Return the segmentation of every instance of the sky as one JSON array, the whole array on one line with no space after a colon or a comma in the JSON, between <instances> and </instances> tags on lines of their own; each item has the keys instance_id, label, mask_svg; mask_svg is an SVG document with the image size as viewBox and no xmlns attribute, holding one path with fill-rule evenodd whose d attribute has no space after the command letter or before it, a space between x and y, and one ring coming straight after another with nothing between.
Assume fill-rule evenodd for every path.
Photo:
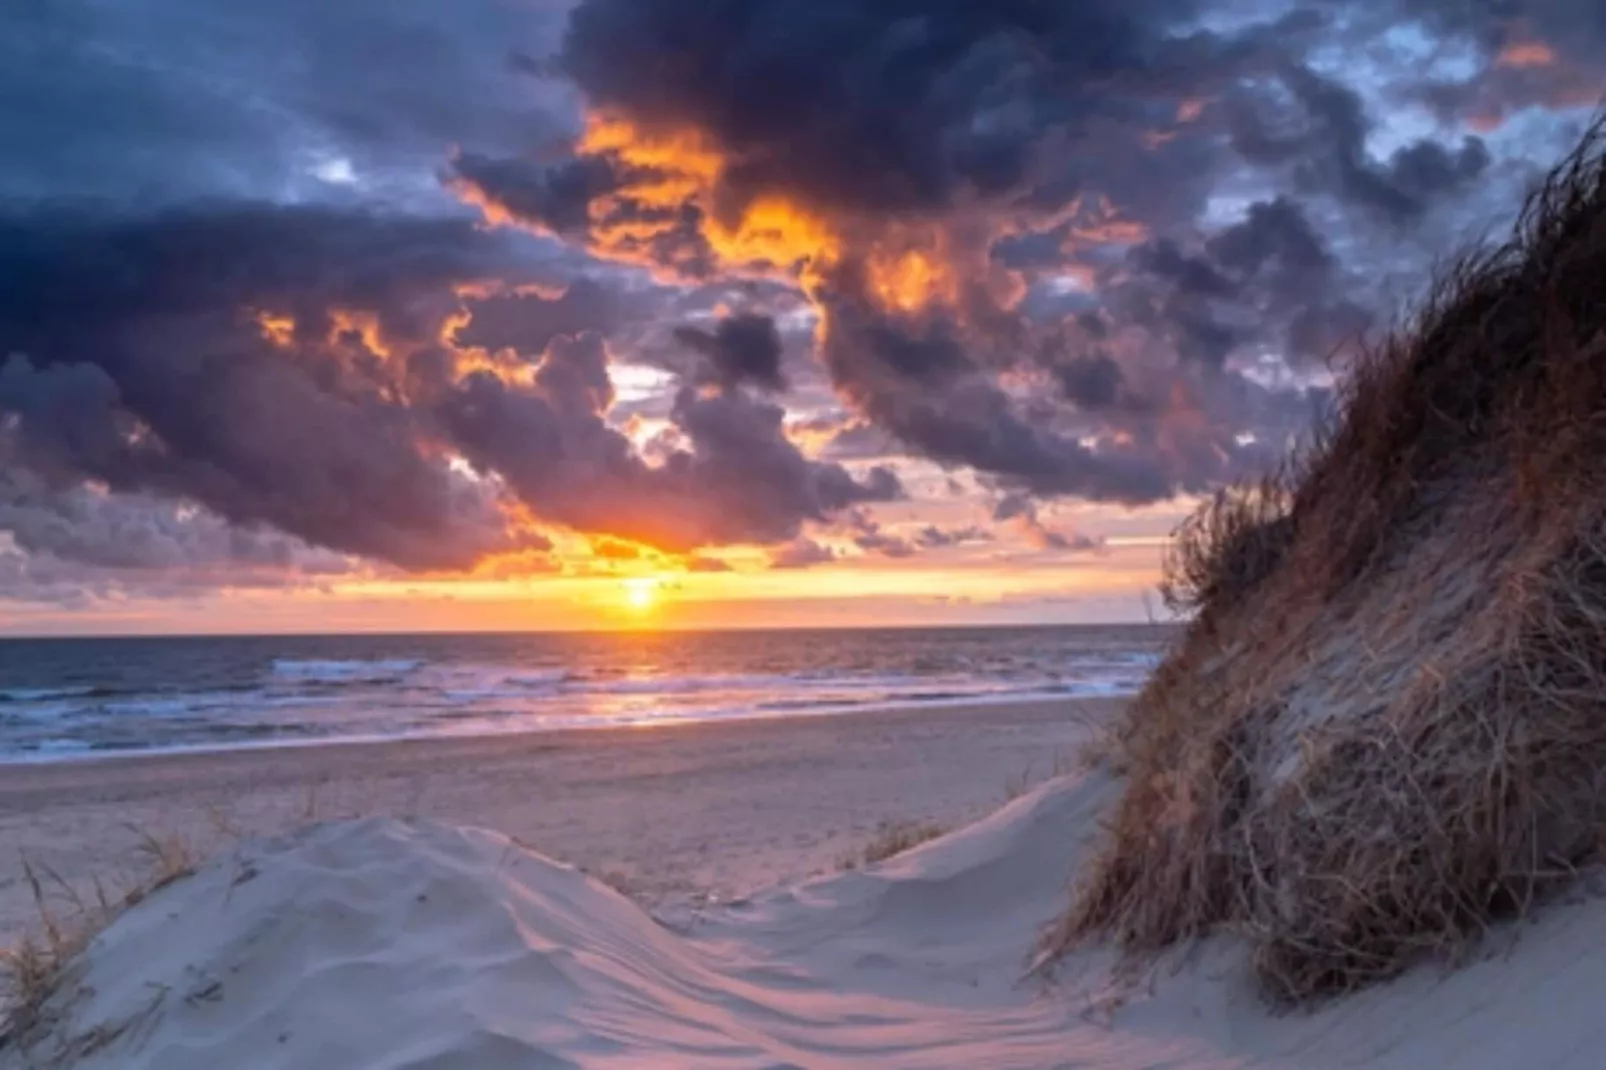
<instances>
[{"instance_id":1,"label":"sky","mask_svg":"<svg viewBox=\"0 0 1606 1070\"><path fill-rule=\"evenodd\" d=\"M0 376L0 634L1032 623L1149 619L1165 537L1204 494L1272 466L1329 411L1346 364L1398 324L1446 259L1508 226L1533 180L1577 139L1606 87L1606 6L1563 0L877 0L283 0L204 5L189 0L26 0L0 16Z\"/></svg>"}]
</instances>

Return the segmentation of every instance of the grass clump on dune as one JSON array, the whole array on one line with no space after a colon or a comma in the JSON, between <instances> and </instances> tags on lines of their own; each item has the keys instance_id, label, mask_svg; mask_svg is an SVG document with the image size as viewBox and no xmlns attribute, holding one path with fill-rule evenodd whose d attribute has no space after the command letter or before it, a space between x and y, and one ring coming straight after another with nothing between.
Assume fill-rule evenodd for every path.
<instances>
[{"instance_id":1,"label":"grass clump on dune","mask_svg":"<svg viewBox=\"0 0 1606 1070\"><path fill-rule=\"evenodd\" d=\"M1195 613L1191 624L1120 725L1120 746L1131 775L1102 852L1065 918L1047 935L1047 953L1106 938L1138 957L1225 927L1249 937L1256 975L1272 999L1299 1002L1380 981L1427 955L1460 953L1494 921L1522 913L1599 857L1606 817L1606 129L1600 123L1530 199L1511 240L1450 270L1416 319L1351 369L1333 427L1278 477L1219 494L1182 528L1167 561L1166 599Z\"/></svg>"},{"instance_id":2,"label":"grass clump on dune","mask_svg":"<svg viewBox=\"0 0 1606 1070\"><path fill-rule=\"evenodd\" d=\"M0 948L0 1052L14 1045L26 1050L53 1025L47 1009L62 987L73 964L99 933L124 913L164 887L195 872L195 861L189 846L181 839L139 832L140 874L114 895L97 881L91 901L49 871L23 861L23 873L37 909L35 931L29 932L11 947ZM78 1046L93 1045L107 1037L85 1037Z\"/></svg>"},{"instance_id":3,"label":"grass clump on dune","mask_svg":"<svg viewBox=\"0 0 1606 1070\"><path fill-rule=\"evenodd\" d=\"M888 821L879 826L873 839L863 847L844 856L839 863L839 868L845 870L853 869L874 864L903 853L943 835L950 830L945 826L927 821Z\"/></svg>"}]
</instances>

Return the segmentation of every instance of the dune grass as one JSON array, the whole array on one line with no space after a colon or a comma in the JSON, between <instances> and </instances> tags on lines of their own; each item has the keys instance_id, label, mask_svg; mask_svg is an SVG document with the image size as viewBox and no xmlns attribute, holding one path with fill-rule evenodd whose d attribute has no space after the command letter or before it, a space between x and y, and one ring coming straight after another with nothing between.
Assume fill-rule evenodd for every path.
<instances>
[{"instance_id":1,"label":"dune grass","mask_svg":"<svg viewBox=\"0 0 1606 1070\"><path fill-rule=\"evenodd\" d=\"M861 848L847 853L839 861L838 869L849 870L871 865L904 853L950 831L948 826L924 820L894 820L884 822L878 827L872 839Z\"/></svg>"},{"instance_id":2,"label":"dune grass","mask_svg":"<svg viewBox=\"0 0 1606 1070\"><path fill-rule=\"evenodd\" d=\"M1086 942L1112 940L1138 964L1164 949L1227 927L1251 940L1255 974L1273 1001L1305 1002L1387 979L1426 956L1458 956L1494 923L1523 913L1599 858L1606 821L1606 300L1606 128L1600 121L1532 196L1508 242L1470 256L1446 272L1419 315L1348 369L1335 422L1279 474L1217 495L1180 529L1166 561L1165 599L1193 620L1119 724L1116 741L1130 775L1101 854L1045 942L1045 959Z\"/></svg>"},{"instance_id":3,"label":"dune grass","mask_svg":"<svg viewBox=\"0 0 1606 1070\"><path fill-rule=\"evenodd\" d=\"M138 837L136 873L112 893L97 879L91 899L49 869L23 858L23 874L35 906L35 926L10 947L0 949L0 1052L13 1044L26 1048L39 1033L50 1026L48 1008L67 977L74 962L98 934L124 913L161 889L195 872L196 860L187 842L175 836L161 836L146 830L135 830Z\"/></svg>"}]
</instances>

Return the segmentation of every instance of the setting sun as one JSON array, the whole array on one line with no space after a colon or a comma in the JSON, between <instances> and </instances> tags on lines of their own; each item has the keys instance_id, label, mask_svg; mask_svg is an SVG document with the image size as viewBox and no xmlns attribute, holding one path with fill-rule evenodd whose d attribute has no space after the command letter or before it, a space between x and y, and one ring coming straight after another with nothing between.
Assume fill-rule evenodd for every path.
<instances>
[{"instance_id":1,"label":"setting sun","mask_svg":"<svg viewBox=\"0 0 1606 1070\"><path fill-rule=\"evenodd\" d=\"M632 609L639 612L649 610L657 604L659 596L659 585L656 579L642 577L629 579L624 582L626 604Z\"/></svg>"}]
</instances>

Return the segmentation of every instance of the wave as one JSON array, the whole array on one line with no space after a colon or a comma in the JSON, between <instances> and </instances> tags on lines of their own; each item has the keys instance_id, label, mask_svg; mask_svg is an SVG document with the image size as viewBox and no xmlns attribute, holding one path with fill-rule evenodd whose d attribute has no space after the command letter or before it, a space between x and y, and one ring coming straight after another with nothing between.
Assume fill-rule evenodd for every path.
<instances>
[{"instance_id":1,"label":"wave","mask_svg":"<svg viewBox=\"0 0 1606 1070\"><path fill-rule=\"evenodd\" d=\"M513 659L454 660L450 657L281 658L243 663L233 675L211 669L202 677L151 676L146 687L80 685L71 677L55 686L0 688L0 762L20 759L53 760L79 752L149 752L305 743L451 736L844 713L852 711L1131 694L1141 687L1155 658L1139 651L1117 648L980 657L894 656L883 661L860 653L809 663L760 655L746 660L703 664L547 656L521 663Z\"/></svg>"},{"instance_id":2,"label":"wave","mask_svg":"<svg viewBox=\"0 0 1606 1070\"><path fill-rule=\"evenodd\" d=\"M98 685L67 687L21 688L0 689L0 703L30 703L58 701L76 699L102 699L137 693L129 689Z\"/></svg>"},{"instance_id":3,"label":"wave","mask_svg":"<svg viewBox=\"0 0 1606 1070\"><path fill-rule=\"evenodd\" d=\"M608 681L577 680L571 683L570 691L601 695L672 695L708 692L749 691L775 689L851 688L856 689L892 687L917 683L920 678L905 676L860 676L850 675L828 676L808 674L711 674L680 676L660 676Z\"/></svg>"},{"instance_id":4,"label":"wave","mask_svg":"<svg viewBox=\"0 0 1606 1070\"><path fill-rule=\"evenodd\" d=\"M272 677L307 684L328 684L332 685L391 682L416 670L425 664L424 659L404 658L381 659L329 660L319 659L275 659L272 663Z\"/></svg>"}]
</instances>

